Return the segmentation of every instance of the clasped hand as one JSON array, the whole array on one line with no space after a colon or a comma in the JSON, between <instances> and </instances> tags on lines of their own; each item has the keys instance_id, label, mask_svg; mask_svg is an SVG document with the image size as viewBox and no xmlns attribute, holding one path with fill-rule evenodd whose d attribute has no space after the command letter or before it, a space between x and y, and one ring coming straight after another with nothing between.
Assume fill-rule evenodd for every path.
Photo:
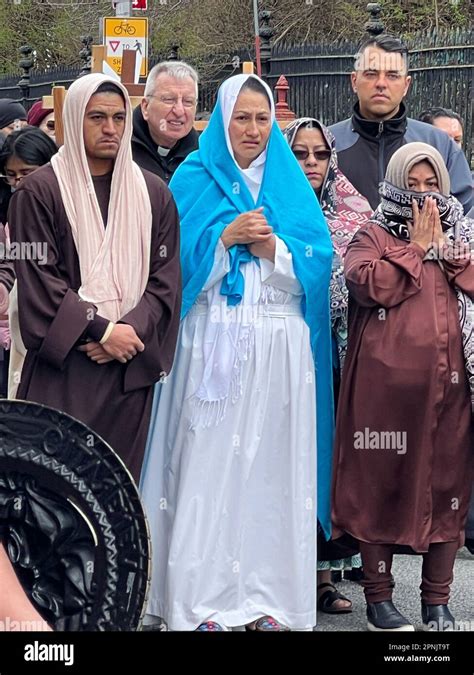
<instances>
[{"instance_id":1,"label":"clasped hand","mask_svg":"<svg viewBox=\"0 0 474 675\"><path fill-rule=\"evenodd\" d=\"M90 359L100 365L116 360L122 363L126 363L132 359L138 352L144 351L145 346L136 333L132 326L125 324L116 324L106 342L102 344L95 342L90 342L85 345L79 346L77 350L85 352Z\"/></svg>"},{"instance_id":2,"label":"clasped hand","mask_svg":"<svg viewBox=\"0 0 474 675\"><path fill-rule=\"evenodd\" d=\"M234 245L239 244L247 245L251 254L257 257L274 260L275 248L275 237L273 233L273 229L268 223L263 213L263 206L256 209L239 215L235 220L226 227L221 236L221 239L226 249Z\"/></svg>"}]
</instances>

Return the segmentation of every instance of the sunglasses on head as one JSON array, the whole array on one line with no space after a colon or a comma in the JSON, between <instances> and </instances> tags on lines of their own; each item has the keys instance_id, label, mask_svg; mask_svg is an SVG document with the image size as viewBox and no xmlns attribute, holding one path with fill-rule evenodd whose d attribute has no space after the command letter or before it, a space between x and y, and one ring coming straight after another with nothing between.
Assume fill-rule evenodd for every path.
<instances>
[{"instance_id":1,"label":"sunglasses on head","mask_svg":"<svg viewBox=\"0 0 474 675\"><path fill-rule=\"evenodd\" d=\"M295 149L293 152L296 158L303 161L307 159L311 153L315 158L316 160L320 161L324 161L328 160L331 156L331 152L329 150L325 150L313 152L306 150Z\"/></svg>"}]
</instances>

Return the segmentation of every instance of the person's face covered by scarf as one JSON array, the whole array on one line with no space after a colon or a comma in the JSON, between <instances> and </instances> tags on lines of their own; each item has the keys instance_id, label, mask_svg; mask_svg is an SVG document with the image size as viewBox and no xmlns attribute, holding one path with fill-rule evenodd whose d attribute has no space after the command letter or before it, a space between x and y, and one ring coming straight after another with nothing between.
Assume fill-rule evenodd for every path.
<instances>
[{"instance_id":1,"label":"person's face covered by scarf","mask_svg":"<svg viewBox=\"0 0 474 675\"><path fill-rule=\"evenodd\" d=\"M432 245L443 245L443 231L452 225L453 212L449 197L450 189L449 175L441 155L431 146L418 142L405 145L395 152L388 165L385 179L380 188L382 212L390 226L395 228L400 236L419 244L426 252Z\"/></svg>"},{"instance_id":2,"label":"person's face covered by scarf","mask_svg":"<svg viewBox=\"0 0 474 675\"><path fill-rule=\"evenodd\" d=\"M270 105L266 95L248 88L244 85L236 101L229 124L229 135L235 159L240 168L247 169L254 160L265 150L269 137L272 123Z\"/></svg>"},{"instance_id":3,"label":"person's face covered by scarf","mask_svg":"<svg viewBox=\"0 0 474 675\"><path fill-rule=\"evenodd\" d=\"M412 201L413 215L412 220L407 223L410 231L410 239L421 245L425 250L436 241L440 246L444 242L438 208L435 197L428 194L419 207L416 197ZM423 160L410 168L407 178L407 186L408 190L417 193L439 192L439 186L437 177L434 169L428 160Z\"/></svg>"}]
</instances>

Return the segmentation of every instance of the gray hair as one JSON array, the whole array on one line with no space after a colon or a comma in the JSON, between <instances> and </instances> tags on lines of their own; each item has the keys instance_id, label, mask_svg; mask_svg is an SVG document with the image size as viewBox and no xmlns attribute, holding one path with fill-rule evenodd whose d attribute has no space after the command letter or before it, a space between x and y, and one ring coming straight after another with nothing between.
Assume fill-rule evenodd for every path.
<instances>
[{"instance_id":1,"label":"gray hair","mask_svg":"<svg viewBox=\"0 0 474 675\"><path fill-rule=\"evenodd\" d=\"M147 78L144 95L145 97L153 95L156 87L156 81L159 75L164 74L177 79L184 79L189 78L193 80L195 84L196 94L196 99L198 95L198 88L199 76L195 69L183 61L165 61L157 64L152 68Z\"/></svg>"}]
</instances>

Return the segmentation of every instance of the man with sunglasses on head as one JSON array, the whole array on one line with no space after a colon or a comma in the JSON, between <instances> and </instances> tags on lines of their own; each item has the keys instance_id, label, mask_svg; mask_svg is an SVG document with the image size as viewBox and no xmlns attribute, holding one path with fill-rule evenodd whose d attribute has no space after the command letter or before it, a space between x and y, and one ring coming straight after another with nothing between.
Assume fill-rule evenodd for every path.
<instances>
[{"instance_id":1,"label":"man with sunglasses on head","mask_svg":"<svg viewBox=\"0 0 474 675\"><path fill-rule=\"evenodd\" d=\"M198 76L195 70L186 63L178 61L157 63L151 70L147 80L144 97L140 106L135 109L133 119L133 130L132 145L133 157L139 166L154 173L168 183L174 172L187 156L198 148L198 134L193 127L196 112L198 89Z\"/></svg>"}]
</instances>

